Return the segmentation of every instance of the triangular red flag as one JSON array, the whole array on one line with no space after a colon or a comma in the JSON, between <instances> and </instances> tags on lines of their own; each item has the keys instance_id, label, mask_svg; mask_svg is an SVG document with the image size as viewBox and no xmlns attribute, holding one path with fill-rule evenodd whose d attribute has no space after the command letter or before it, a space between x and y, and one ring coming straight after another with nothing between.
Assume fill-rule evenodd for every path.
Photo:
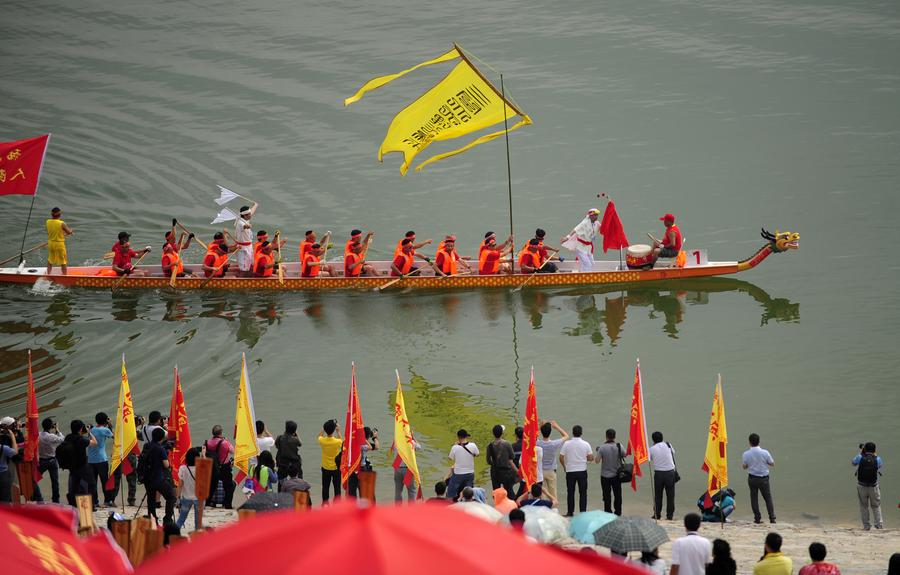
<instances>
[{"instance_id":1,"label":"triangular red flag","mask_svg":"<svg viewBox=\"0 0 900 575\"><path fill-rule=\"evenodd\" d=\"M628 445L626 455L633 455L634 468L631 482L633 490L637 491L636 478L643 475L639 466L649 460L649 452L645 422L640 365L638 360L636 368L630 416Z\"/></svg>"},{"instance_id":2,"label":"triangular red flag","mask_svg":"<svg viewBox=\"0 0 900 575\"><path fill-rule=\"evenodd\" d=\"M361 459L361 446L366 440L364 426L360 410L356 379L356 368L354 362L352 368L351 384L345 421L344 438L341 460L341 484L346 487L350 476L359 469Z\"/></svg>"}]
</instances>

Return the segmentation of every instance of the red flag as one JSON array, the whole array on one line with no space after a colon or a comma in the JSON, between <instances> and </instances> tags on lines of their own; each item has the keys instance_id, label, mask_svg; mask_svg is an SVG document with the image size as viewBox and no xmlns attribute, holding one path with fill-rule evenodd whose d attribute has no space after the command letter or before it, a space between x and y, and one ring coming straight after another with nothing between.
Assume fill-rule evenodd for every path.
<instances>
[{"instance_id":1,"label":"red flag","mask_svg":"<svg viewBox=\"0 0 900 575\"><path fill-rule=\"evenodd\" d=\"M537 481L538 465L541 463L537 461L536 448L539 426L535 390L534 371L532 367L525 412L525 420L523 426L523 432L522 451L520 461L520 475L525 482L528 489Z\"/></svg>"},{"instance_id":2,"label":"red flag","mask_svg":"<svg viewBox=\"0 0 900 575\"><path fill-rule=\"evenodd\" d=\"M649 460L648 446L644 413L641 374L638 360L636 369L630 417L629 437L626 455L633 455L634 471L631 483L634 491L636 491L636 477L642 476L640 465Z\"/></svg>"},{"instance_id":3,"label":"red flag","mask_svg":"<svg viewBox=\"0 0 900 575\"><path fill-rule=\"evenodd\" d=\"M629 242L625 234L624 229L613 202L609 200L601 222L600 232L603 236L603 250L605 254L609 248L618 249L629 246Z\"/></svg>"},{"instance_id":4,"label":"red flag","mask_svg":"<svg viewBox=\"0 0 900 575\"><path fill-rule=\"evenodd\" d=\"M35 483L40 481L42 477L39 471L39 457L38 453L39 437L39 417L32 371L31 352L29 349L28 354L28 384L26 408L26 439L23 457L23 462L31 462L33 467L33 475Z\"/></svg>"},{"instance_id":5,"label":"red flag","mask_svg":"<svg viewBox=\"0 0 900 575\"><path fill-rule=\"evenodd\" d=\"M35 195L40 177L43 162L50 134L35 138L8 142L0 142L0 195Z\"/></svg>"},{"instance_id":6,"label":"red flag","mask_svg":"<svg viewBox=\"0 0 900 575\"><path fill-rule=\"evenodd\" d=\"M169 416L169 439L173 440L174 445L169 454L170 467L176 486L178 483L178 469L185 462L186 452L191 448L191 440L188 417L186 410L183 393L177 367L177 365L174 369L174 383Z\"/></svg>"},{"instance_id":7,"label":"red flag","mask_svg":"<svg viewBox=\"0 0 900 575\"><path fill-rule=\"evenodd\" d=\"M361 460L361 447L365 439L364 425L360 411L356 380L356 372L355 363L353 363L351 382L344 432L345 434L342 448L341 467L341 483L346 488L349 477L358 470Z\"/></svg>"}]
</instances>

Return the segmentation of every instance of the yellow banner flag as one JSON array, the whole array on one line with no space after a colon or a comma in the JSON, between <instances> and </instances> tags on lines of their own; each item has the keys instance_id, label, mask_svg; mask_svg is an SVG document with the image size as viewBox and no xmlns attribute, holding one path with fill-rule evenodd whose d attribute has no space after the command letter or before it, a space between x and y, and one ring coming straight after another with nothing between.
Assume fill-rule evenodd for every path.
<instances>
[{"instance_id":1,"label":"yellow banner flag","mask_svg":"<svg viewBox=\"0 0 900 575\"><path fill-rule=\"evenodd\" d=\"M353 97L346 99L345 105L356 101L366 92L382 86L420 67L459 58L461 60L446 77L395 116L378 151L378 160L382 161L384 155L393 152L400 152L405 156L400 171L404 176L415 157L433 142L457 138L503 122L517 116L521 117L520 121L509 128L508 132L532 123L531 119L500 93L478 70L458 47L454 46L453 50L441 56L394 75L378 77L365 84ZM459 154L480 144L490 141L508 131L504 130L482 136L461 148L432 157L416 167L417 172L429 164Z\"/></svg>"},{"instance_id":2,"label":"yellow banner flag","mask_svg":"<svg viewBox=\"0 0 900 575\"><path fill-rule=\"evenodd\" d=\"M123 353L121 364L121 381L117 415L114 430L114 443L109 464L109 477L113 478L114 471L123 465L123 474L131 473L131 467L128 463L127 457L133 453L138 453L133 401L126 369L125 357Z\"/></svg>"},{"instance_id":3,"label":"yellow banner flag","mask_svg":"<svg viewBox=\"0 0 900 575\"><path fill-rule=\"evenodd\" d=\"M239 470L237 477L238 481L245 477L249 476L249 460L259 454L256 438L255 415L245 354L242 355L240 382L236 402L236 409L234 438L235 442L234 449L234 464Z\"/></svg>"},{"instance_id":4,"label":"yellow banner flag","mask_svg":"<svg viewBox=\"0 0 900 575\"><path fill-rule=\"evenodd\" d=\"M708 472L708 479L707 496L711 497L721 489L728 485L727 452L727 433L724 400L722 391L721 376L719 374L715 391L709 425L709 430L705 456L702 469Z\"/></svg>"},{"instance_id":5,"label":"yellow banner flag","mask_svg":"<svg viewBox=\"0 0 900 575\"><path fill-rule=\"evenodd\" d=\"M402 461L407 465L408 470L412 473L418 487L421 488L421 483L420 474L417 465L415 451L415 443L407 416L399 374L395 369L397 380L397 386L394 405L394 417L395 421L394 434L394 445L398 455Z\"/></svg>"}]
</instances>

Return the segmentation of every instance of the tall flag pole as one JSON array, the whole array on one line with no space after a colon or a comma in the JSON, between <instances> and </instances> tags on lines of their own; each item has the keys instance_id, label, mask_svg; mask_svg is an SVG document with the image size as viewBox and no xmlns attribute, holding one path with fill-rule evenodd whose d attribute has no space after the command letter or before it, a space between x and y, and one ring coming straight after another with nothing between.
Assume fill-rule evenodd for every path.
<instances>
[{"instance_id":1,"label":"tall flag pole","mask_svg":"<svg viewBox=\"0 0 900 575\"><path fill-rule=\"evenodd\" d=\"M238 470L234 480L239 484L250 476L250 459L258 456L259 452L258 445L256 441L255 414L253 404L249 373L247 367L245 354L242 354L240 382L236 400L236 409L234 435L235 445L234 458L234 465ZM258 490L256 483L253 490Z\"/></svg>"},{"instance_id":2,"label":"tall flag pole","mask_svg":"<svg viewBox=\"0 0 900 575\"><path fill-rule=\"evenodd\" d=\"M170 406L169 425L168 429L174 444L169 453L170 468L175 485L179 485L178 470L185 461L187 452L191 447L191 438L188 417L177 365L174 369L174 378L172 398Z\"/></svg>"},{"instance_id":3,"label":"tall flag pole","mask_svg":"<svg viewBox=\"0 0 900 575\"><path fill-rule=\"evenodd\" d=\"M394 428L394 444L397 454L397 459L405 463L408 470L403 483L408 486L413 478L418 488L418 498L421 498L421 479L415 455L415 440L412 433L405 406L399 372L395 370L397 382L393 413L395 423ZM395 469L400 466L395 459Z\"/></svg>"},{"instance_id":4,"label":"tall flag pole","mask_svg":"<svg viewBox=\"0 0 900 575\"><path fill-rule=\"evenodd\" d=\"M358 470L361 462L361 446L366 439L363 420L360 409L356 378L356 366L354 361L352 365L351 383L344 429L345 436L343 445L340 470L341 474L341 483L346 490L351 475Z\"/></svg>"},{"instance_id":5,"label":"tall flag pole","mask_svg":"<svg viewBox=\"0 0 900 575\"><path fill-rule=\"evenodd\" d=\"M637 361L630 414L629 437L626 455L633 455L634 469L631 483L633 490L637 490L636 483L637 477L642 476L640 465L649 460L649 451L644 413L644 406L639 358Z\"/></svg>"},{"instance_id":6,"label":"tall flag pole","mask_svg":"<svg viewBox=\"0 0 900 575\"><path fill-rule=\"evenodd\" d=\"M47 134L39 137L9 142L0 142L0 195L31 195L32 199L21 243L19 261L20 265L24 259L24 245L34 205L45 156L51 134Z\"/></svg>"},{"instance_id":7,"label":"tall flag pole","mask_svg":"<svg viewBox=\"0 0 900 575\"><path fill-rule=\"evenodd\" d=\"M31 350L28 350L28 373L26 409L26 440L23 455L23 461L26 467L30 467L30 473L26 471L25 480L31 479L31 485L29 492L33 495L33 485L40 481L42 477L39 468L39 455L38 451L39 441L39 416L32 370ZM20 477L20 485L23 485L23 492L26 488Z\"/></svg>"},{"instance_id":8,"label":"tall flag pole","mask_svg":"<svg viewBox=\"0 0 900 575\"><path fill-rule=\"evenodd\" d=\"M139 451L134 416L134 406L127 373L124 352L121 362L121 379L116 421L114 431L114 442L110 461L109 476L105 487L108 491L114 489L116 481L115 472L121 465L121 476L130 475L134 471L128 458L130 454L138 455ZM124 488L122 492L123 498L122 504L124 512Z\"/></svg>"},{"instance_id":9,"label":"tall flag pole","mask_svg":"<svg viewBox=\"0 0 900 575\"><path fill-rule=\"evenodd\" d=\"M727 452L727 433L724 402L721 379L721 375L719 373L715 390L709 424L707 445L702 470L708 472L707 490L704 499L704 505L712 505L711 499L718 491L728 485Z\"/></svg>"},{"instance_id":10,"label":"tall flag pole","mask_svg":"<svg viewBox=\"0 0 900 575\"><path fill-rule=\"evenodd\" d=\"M539 430L538 415L535 390L534 367L532 366L525 411L525 419L523 425L523 432L522 451L520 459L520 474L526 485L529 490L533 484L537 482L538 467L540 463L537 459L536 445Z\"/></svg>"}]
</instances>

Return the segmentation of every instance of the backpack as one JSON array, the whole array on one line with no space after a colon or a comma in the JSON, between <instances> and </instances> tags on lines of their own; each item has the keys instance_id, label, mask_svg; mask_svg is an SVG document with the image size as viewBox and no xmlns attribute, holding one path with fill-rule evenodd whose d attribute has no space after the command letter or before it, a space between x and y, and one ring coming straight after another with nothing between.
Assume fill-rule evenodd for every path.
<instances>
[{"instance_id":1,"label":"backpack","mask_svg":"<svg viewBox=\"0 0 900 575\"><path fill-rule=\"evenodd\" d=\"M874 453L866 453L862 455L858 465L857 473L858 483L867 486L873 486L877 484L878 480L877 457Z\"/></svg>"},{"instance_id":2,"label":"backpack","mask_svg":"<svg viewBox=\"0 0 900 575\"><path fill-rule=\"evenodd\" d=\"M67 439L58 445L55 451L55 456L57 460L58 464L61 469L72 471L76 464L77 455L76 452L76 445L70 440Z\"/></svg>"},{"instance_id":3,"label":"backpack","mask_svg":"<svg viewBox=\"0 0 900 575\"><path fill-rule=\"evenodd\" d=\"M143 485L145 485L149 477L150 470L149 449L152 443L145 443L138 458L137 466L135 470L137 482Z\"/></svg>"},{"instance_id":4,"label":"backpack","mask_svg":"<svg viewBox=\"0 0 900 575\"><path fill-rule=\"evenodd\" d=\"M214 481L222 475L221 473L223 465L220 460L219 450L224 439L220 439L216 447L212 452L212 457L209 456L208 440L203 443L207 450L207 457L212 458L211 475Z\"/></svg>"}]
</instances>

